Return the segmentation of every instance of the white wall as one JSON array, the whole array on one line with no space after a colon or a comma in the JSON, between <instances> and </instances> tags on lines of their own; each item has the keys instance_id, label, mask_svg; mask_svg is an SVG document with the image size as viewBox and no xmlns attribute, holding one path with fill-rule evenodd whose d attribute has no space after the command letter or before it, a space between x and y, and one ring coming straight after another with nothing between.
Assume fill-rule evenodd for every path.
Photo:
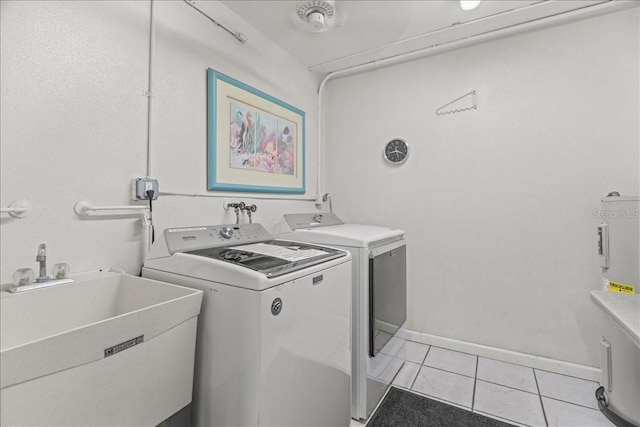
<instances>
[{"instance_id":1,"label":"white wall","mask_svg":"<svg viewBox=\"0 0 640 427\"><path fill-rule=\"evenodd\" d=\"M589 291L600 287L594 210L599 209L599 199L613 189L629 195L639 194L639 12L638 8L559 26L542 29L328 82L326 97L326 179L335 212L348 222L388 225L406 229L408 245L408 328L425 333L597 367L600 315L589 299ZM394 136L407 139L413 152L405 166L393 167L383 163L383 145ZM435 115L436 108L474 89L478 92L478 110L442 116Z\"/></svg>"},{"instance_id":2,"label":"white wall","mask_svg":"<svg viewBox=\"0 0 640 427\"><path fill-rule=\"evenodd\" d=\"M35 208L29 217L17 220L4 213L1 218L0 240L1 260L0 284L10 282L15 269L23 267L36 268L35 256L39 242L48 244L48 263L67 262L75 272L114 266L137 275L143 262L144 236L140 220L130 215L79 217L72 211L76 201L87 200L97 205L117 205L136 204L129 197L131 179L147 174L147 98L143 96L148 80L150 5L149 1L45 1L41 2L1 1L1 134L1 207L6 207L16 199L29 199ZM317 80L296 61L217 2L198 2L214 17L250 38L244 46L182 1L155 1L157 25L151 173L159 179L161 192L183 193L199 197L162 195L153 206L157 233L170 226L223 223L236 220L232 213L223 211L221 197L230 195L206 191L206 68L211 67L307 112L307 194L296 199L311 199L315 194ZM284 200L259 200L240 195L233 198L258 204L255 220L270 229L284 212L315 210L312 202Z\"/></svg>"}]
</instances>

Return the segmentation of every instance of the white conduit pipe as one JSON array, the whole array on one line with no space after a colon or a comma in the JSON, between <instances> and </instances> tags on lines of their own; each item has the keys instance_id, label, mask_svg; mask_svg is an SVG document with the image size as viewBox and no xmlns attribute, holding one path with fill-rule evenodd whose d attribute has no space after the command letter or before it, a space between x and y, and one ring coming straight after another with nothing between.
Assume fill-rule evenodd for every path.
<instances>
[{"instance_id":1,"label":"white conduit pipe","mask_svg":"<svg viewBox=\"0 0 640 427\"><path fill-rule=\"evenodd\" d=\"M91 203L87 201L78 201L74 207L74 211L81 216L87 216L96 211L140 211L147 210L150 208L147 206L132 205L116 206L96 206Z\"/></svg>"},{"instance_id":2,"label":"white conduit pipe","mask_svg":"<svg viewBox=\"0 0 640 427\"><path fill-rule=\"evenodd\" d=\"M148 100L147 121L147 144L146 177L152 177L152 153L153 131L153 112L152 108L153 102L153 81L155 70L154 66L155 60L156 38L155 7L155 0L150 0L150 17L149 40L148 84L145 94ZM152 242L152 235L153 223L151 210L147 211L141 209L147 209L147 206L134 206L142 211L140 217L143 228L143 240L146 244L142 244L142 259L145 260L148 252L151 248Z\"/></svg>"},{"instance_id":3,"label":"white conduit pipe","mask_svg":"<svg viewBox=\"0 0 640 427\"><path fill-rule=\"evenodd\" d=\"M11 213L9 214L16 213L22 213L26 211L26 208L19 208L13 207L9 207L7 208L0 208L0 213Z\"/></svg>"},{"instance_id":4,"label":"white conduit pipe","mask_svg":"<svg viewBox=\"0 0 640 427\"><path fill-rule=\"evenodd\" d=\"M203 15L211 21L218 27L225 31L241 43L245 43L248 39L243 33L237 32L230 28L222 24L216 19L207 14L203 9L199 8L194 0L184 0L185 2Z\"/></svg>"},{"instance_id":5,"label":"white conduit pipe","mask_svg":"<svg viewBox=\"0 0 640 427\"><path fill-rule=\"evenodd\" d=\"M408 52L335 71L327 74L320 84L318 91L318 111L317 172L317 188L315 203L318 207L323 204L323 195L321 191L321 171L322 131L322 97L325 84L333 78L351 74L355 74L379 67L437 54L473 43L481 42L533 28L555 23L573 18L583 17L600 13L608 9L615 11L635 7L639 7L637 2L613 2L609 1L605 3L555 15L496 30L492 30L476 35Z\"/></svg>"},{"instance_id":6,"label":"white conduit pipe","mask_svg":"<svg viewBox=\"0 0 640 427\"><path fill-rule=\"evenodd\" d=\"M129 214L139 214L143 229L143 240L147 244L142 246L142 254L143 260L146 258L147 252L151 248L150 230L152 226L149 209L147 206L129 205L119 206L96 206L87 201L78 201L74 207L75 213L80 216L88 216L97 211L135 211Z\"/></svg>"},{"instance_id":7,"label":"white conduit pipe","mask_svg":"<svg viewBox=\"0 0 640 427\"><path fill-rule=\"evenodd\" d=\"M153 126L152 125L152 106L153 86L154 66L155 48L156 32L154 6L154 0L150 0L150 33L149 52L148 75L148 83L147 90L144 92L148 99L147 136L147 155L146 176L148 177L152 176L151 171L151 165L152 133Z\"/></svg>"},{"instance_id":8,"label":"white conduit pipe","mask_svg":"<svg viewBox=\"0 0 640 427\"><path fill-rule=\"evenodd\" d=\"M31 203L27 200L22 199L13 202L6 208L0 208L0 213L7 213L15 218L23 218L27 216L31 213L32 209Z\"/></svg>"}]
</instances>

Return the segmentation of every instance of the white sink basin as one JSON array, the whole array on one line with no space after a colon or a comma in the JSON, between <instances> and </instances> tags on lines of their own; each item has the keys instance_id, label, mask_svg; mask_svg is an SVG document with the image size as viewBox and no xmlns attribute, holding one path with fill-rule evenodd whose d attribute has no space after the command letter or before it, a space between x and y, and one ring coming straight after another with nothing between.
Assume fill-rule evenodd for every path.
<instances>
[{"instance_id":1,"label":"white sink basin","mask_svg":"<svg viewBox=\"0 0 640 427\"><path fill-rule=\"evenodd\" d=\"M196 324L202 298L202 291L114 272L99 271L72 276L73 283L17 293L0 292L0 388L3 394L2 421L9 421L7 400L27 382L35 384L52 374L68 372L74 367L102 366L99 361L128 360L118 371L128 370L133 356L142 352L147 342L182 324ZM184 339L175 352L186 346L185 355L176 355L176 359L191 363L195 344L195 325L193 331L193 339ZM68 386L72 388L77 380L64 379L73 382ZM143 371L140 366L131 366L135 370ZM156 344L150 344L149 350L161 340L155 340ZM145 365L146 361L134 363Z\"/></svg>"}]
</instances>

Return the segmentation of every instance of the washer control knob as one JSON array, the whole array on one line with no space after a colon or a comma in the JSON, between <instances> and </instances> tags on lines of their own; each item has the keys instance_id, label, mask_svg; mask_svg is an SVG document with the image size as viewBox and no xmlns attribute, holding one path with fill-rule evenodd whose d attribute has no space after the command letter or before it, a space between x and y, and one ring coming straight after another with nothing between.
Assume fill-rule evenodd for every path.
<instances>
[{"instance_id":1,"label":"washer control knob","mask_svg":"<svg viewBox=\"0 0 640 427\"><path fill-rule=\"evenodd\" d=\"M220 230L220 234L223 238L227 239L230 239L233 235L233 228L229 226L225 226Z\"/></svg>"}]
</instances>

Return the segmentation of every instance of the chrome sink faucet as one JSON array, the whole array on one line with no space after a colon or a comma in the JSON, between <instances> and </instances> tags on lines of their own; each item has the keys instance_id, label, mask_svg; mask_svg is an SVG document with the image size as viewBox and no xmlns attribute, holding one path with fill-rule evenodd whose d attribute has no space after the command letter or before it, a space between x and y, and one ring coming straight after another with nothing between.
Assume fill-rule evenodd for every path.
<instances>
[{"instance_id":1,"label":"chrome sink faucet","mask_svg":"<svg viewBox=\"0 0 640 427\"><path fill-rule=\"evenodd\" d=\"M39 262L39 277L36 278L36 282L41 283L39 282L44 282L50 280L46 273L46 244L43 243L39 245L38 252L36 257L36 261Z\"/></svg>"},{"instance_id":2,"label":"chrome sink faucet","mask_svg":"<svg viewBox=\"0 0 640 427\"><path fill-rule=\"evenodd\" d=\"M39 264L39 277L34 278L35 275L32 269L28 268L18 269L14 274L14 285L6 290L13 293L48 287L67 283L71 283L75 280L67 278L70 269L67 263L59 263L54 265L52 278L47 275L46 258L46 244L43 243L39 245L36 260Z\"/></svg>"}]
</instances>

